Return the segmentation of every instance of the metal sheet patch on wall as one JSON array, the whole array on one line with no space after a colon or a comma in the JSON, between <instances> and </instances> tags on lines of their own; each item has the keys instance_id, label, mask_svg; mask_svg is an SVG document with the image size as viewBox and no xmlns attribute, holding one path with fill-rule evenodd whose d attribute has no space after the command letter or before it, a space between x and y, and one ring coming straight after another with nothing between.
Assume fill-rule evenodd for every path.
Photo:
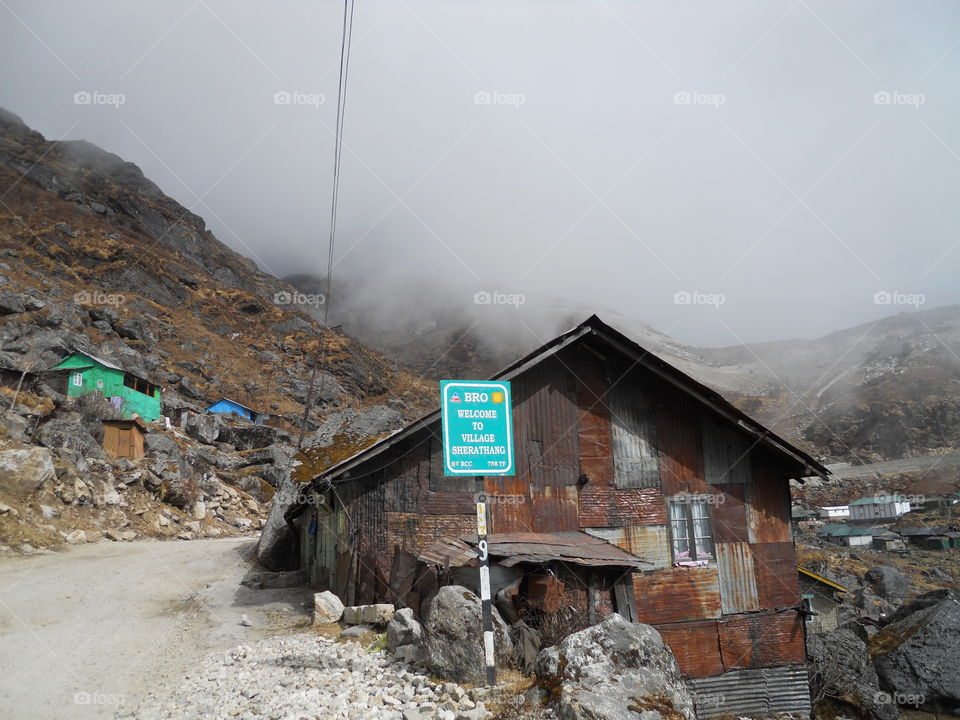
<instances>
[{"instance_id":1,"label":"metal sheet patch on wall","mask_svg":"<svg viewBox=\"0 0 960 720\"><path fill-rule=\"evenodd\" d=\"M754 562L751 547L748 543L736 542L716 543L717 560L720 582L720 594L723 614L731 614L756 611L759 607Z\"/></svg>"},{"instance_id":2,"label":"metal sheet patch on wall","mask_svg":"<svg viewBox=\"0 0 960 720\"><path fill-rule=\"evenodd\" d=\"M807 670L804 664L777 667L731 671L718 676L695 678L688 681L693 691L697 718L707 718L725 716L762 716L785 713L810 716L811 708Z\"/></svg>"}]
</instances>

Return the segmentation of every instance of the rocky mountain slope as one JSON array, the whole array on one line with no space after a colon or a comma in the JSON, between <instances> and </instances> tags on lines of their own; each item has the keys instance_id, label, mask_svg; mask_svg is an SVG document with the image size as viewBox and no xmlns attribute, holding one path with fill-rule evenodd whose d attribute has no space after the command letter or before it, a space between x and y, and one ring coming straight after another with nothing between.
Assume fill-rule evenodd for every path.
<instances>
[{"instance_id":1,"label":"rocky mountain slope","mask_svg":"<svg viewBox=\"0 0 960 720\"><path fill-rule=\"evenodd\" d=\"M344 334L324 329L289 300L293 289L215 239L200 217L166 195L133 165L86 142L50 142L9 112L0 110L0 456L0 545L29 547L108 536L127 539L142 534L196 536L258 529L275 486L290 469L315 363L317 370L308 433L324 428L321 439L308 434L306 445L331 443L348 436L355 447L422 411L433 397L430 385ZM90 352L162 387L164 412L179 408L201 410L224 395L272 416L270 425L251 425L201 414L184 429L160 421L149 425L144 459L134 462L109 457L99 446L104 407L69 400L52 388L43 372L74 351ZM356 449L344 442L342 453Z\"/></svg>"},{"instance_id":2,"label":"rocky mountain slope","mask_svg":"<svg viewBox=\"0 0 960 720\"><path fill-rule=\"evenodd\" d=\"M601 309L581 307L553 298L527 298L519 305L474 302L474 298L417 288L415 297L391 291L391 301L386 308L381 294L361 277L343 277L342 272L334 287L333 315L349 334L433 378L487 376L595 312L649 350L728 397L734 403L794 443L833 462L866 463L938 453L960 448L960 307L956 306L898 314L811 340L794 340L715 348L684 344L629 316ZM322 278L299 274L286 279L305 292L316 292L325 286Z\"/></svg>"}]
</instances>

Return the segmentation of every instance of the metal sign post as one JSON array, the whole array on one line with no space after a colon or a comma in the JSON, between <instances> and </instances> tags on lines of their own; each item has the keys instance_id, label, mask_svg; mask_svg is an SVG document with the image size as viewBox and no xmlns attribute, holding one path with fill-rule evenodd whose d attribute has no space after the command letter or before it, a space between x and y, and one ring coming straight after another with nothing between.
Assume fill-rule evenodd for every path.
<instances>
[{"instance_id":1,"label":"metal sign post","mask_svg":"<svg viewBox=\"0 0 960 720\"><path fill-rule=\"evenodd\" d=\"M485 672L487 685L492 686L496 684L496 670L494 652L494 639L492 615L492 603L490 583L489 558L487 535L487 499L484 487L484 479L481 475L476 477L477 498L476 502L480 581Z\"/></svg>"},{"instance_id":2,"label":"metal sign post","mask_svg":"<svg viewBox=\"0 0 960 720\"><path fill-rule=\"evenodd\" d=\"M441 384L441 405L444 471L445 476L474 475L476 483L476 504L485 676L487 685L496 685L496 673L488 540L488 505L484 482L485 476L510 476L515 475L513 445L511 389L509 381L461 381L443 380Z\"/></svg>"}]
</instances>

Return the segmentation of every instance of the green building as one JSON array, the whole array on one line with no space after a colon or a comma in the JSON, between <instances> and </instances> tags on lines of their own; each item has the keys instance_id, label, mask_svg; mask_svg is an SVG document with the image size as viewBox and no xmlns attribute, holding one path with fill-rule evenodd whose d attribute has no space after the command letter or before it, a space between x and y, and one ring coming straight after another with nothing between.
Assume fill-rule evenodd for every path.
<instances>
[{"instance_id":1,"label":"green building","mask_svg":"<svg viewBox=\"0 0 960 720\"><path fill-rule=\"evenodd\" d=\"M153 422L161 416L161 389L147 380L134 375L113 363L86 353L75 352L50 369L62 377L57 389L69 397L77 397L94 392L99 393L121 411L123 418L130 418L137 415L147 422Z\"/></svg>"}]
</instances>

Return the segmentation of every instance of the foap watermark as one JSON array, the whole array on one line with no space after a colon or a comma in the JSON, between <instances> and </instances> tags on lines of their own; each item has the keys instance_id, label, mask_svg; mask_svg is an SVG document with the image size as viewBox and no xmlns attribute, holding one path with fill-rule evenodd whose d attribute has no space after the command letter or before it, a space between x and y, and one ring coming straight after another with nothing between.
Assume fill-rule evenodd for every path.
<instances>
[{"instance_id":1,"label":"foap watermark","mask_svg":"<svg viewBox=\"0 0 960 720\"><path fill-rule=\"evenodd\" d=\"M317 307L322 306L325 302L325 295L321 294L307 294L296 291L292 292L284 291L277 291L274 295L274 304L288 306L310 306Z\"/></svg>"},{"instance_id":2,"label":"foap watermark","mask_svg":"<svg viewBox=\"0 0 960 720\"><path fill-rule=\"evenodd\" d=\"M118 293L105 293L99 290L89 291L83 290L73 294L73 302L78 305L106 305L119 306L125 303L125 295Z\"/></svg>"},{"instance_id":3,"label":"foap watermark","mask_svg":"<svg viewBox=\"0 0 960 720\"><path fill-rule=\"evenodd\" d=\"M673 102L677 105L689 105L708 106L718 108L726 103L726 95L722 93L711 93L699 91L678 91L673 94Z\"/></svg>"},{"instance_id":4,"label":"foap watermark","mask_svg":"<svg viewBox=\"0 0 960 720\"><path fill-rule=\"evenodd\" d=\"M908 693L897 691L890 693L882 691L877 691L874 696L874 701L878 704L895 704L901 706L910 706L917 709L925 703L925 695L921 693Z\"/></svg>"},{"instance_id":5,"label":"foap watermark","mask_svg":"<svg viewBox=\"0 0 960 720\"><path fill-rule=\"evenodd\" d=\"M526 496L520 495L511 495L481 492L474 495L474 502L479 503L485 502L490 505L521 505L527 502Z\"/></svg>"},{"instance_id":6,"label":"foap watermark","mask_svg":"<svg viewBox=\"0 0 960 720\"><path fill-rule=\"evenodd\" d=\"M526 302L525 295L517 293L506 293L495 291L491 292L485 291L479 291L473 294L473 302L477 305L510 305L518 308Z\"/></svg>"},{"instance_id":7,"label":"foap watermark","mask_svg":"<svg viewBox=\"0 0 960 720\"><path fill-rule=\"evenodd\" d=\"M318 93L312 93L296 90L289 91L283 90L273 93L273 104L278 105L307 106L318 108L326 102L325 95Z\"/></svg>"},{"instance_id":8,"label":"foap watermark","mask_svg":"<svg viewBox=\"0 0 960 720\"><path fill-rule=\"evenodd\" d=\"M926 98L924 94L920 93L907 93L899 91L892 91L882 90L874 93L873 98L874 105L902 105L918 108L926 103Z\"/></svg>"},{"instance_id":9,"label":"foap watermark","mask_svg":"<svg viewBox=\"0 0 960 720\"><path fill-rule=\"evenodd\" d=\"M125 695L121 694L81 691L73 694L73 700L75 705L92 705L117 707L125 704Z\"/></svg>"},{"instance_id":10,"label":"foap watermark","mask_svg":"<svg viewBox=\"0 0 960 720\"><path fill-rule=\"evenodd\" d=\"M703 710L713 710L718 709L724 706L726 702L725 694L717 693L700 693L698 692L693 694L693 698L696 708Z\"/></svg>"},{"instance_id":11,"label":"foap watermark","mask_svg":"<svg viewBox=\"0 0 960 720\"><path fill-rule=\"evenodd\" d=\"M526 103L526 95L519 93L509 93L493 90L495 91L478 90L473 95L473 101L475 105L500 105L513 107L517 109Z\"/></svg>"},{"instance_id":12,"label":"foap watermark","mask_svg":"<svg viewBox=\"0 0 960 720\"><path fill-rule=\"evenodd\" d=\"M885 290L881 290L874 293L873 298L874 305L904 305L918 308L926 302L925 295L920 293L908 293L895 290L891 291Z\"/></svg>"},{"instance_id":13,"label":"foap watermark","mask_svg":"<svg viewBox=\"0 0 960 720\"><path fill-rule=\"evenodd\" d=\"M104 105L118 108L126 102L126 98L124 94L120 93L109 93L96 90L93 91L81 90L73 93L73 103L76 105Z\"/></svg>"},{"instance_id":14,"label":"foap watermark","mask_svg":"<svg viewBox=\"0 0 960 720\"><path fill-rule=\"evenodd\" d=\"M710 306L717 308L726 303L726 299L725 295L718 293L708 293L694 290L694 291L681 290L673 293L673 302L677 305L701 305Z\"/></svg>"}]
</instances>

